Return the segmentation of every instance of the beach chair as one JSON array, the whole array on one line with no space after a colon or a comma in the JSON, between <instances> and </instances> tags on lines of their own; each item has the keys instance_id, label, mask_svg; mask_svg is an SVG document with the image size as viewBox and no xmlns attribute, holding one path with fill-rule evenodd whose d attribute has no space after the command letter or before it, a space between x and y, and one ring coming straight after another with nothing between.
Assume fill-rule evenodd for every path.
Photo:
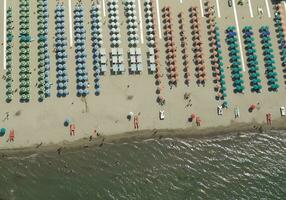
<instances>
[{"instance_id":1,"label":"beach chair","mask_svg":"<svg viewBox=\"0 0 286 200\"><path fill-rule=\"evenodd\" d=\"M138 56L137 54L136 61L137 64L142 63L142 57L140 53Z\"/></svg>"},{"instance_id":2,"label":"beach chair","mask_svg":"<svg viewBox=\"0 0 286 200\"><path fill-rule=\"evenodd\" d=\"M130 68L132 72L136 72L136 64L135 63L131 63L131 64Z\"/></svg>"},{"instance_id":3,"label":"beach chair","mask_svg":"<svg viewBox=\"0 0 286 200\"><path fill-rule=\"evenodd\" d=\"M118 68L120 72L124 72L125 71L124 66L122 63L119 63L118 66Z\"/></svg>"},{"instance_id":4,"label":"beach chair","mask_svg":"<svg viewBox=\"0 0 286 200\"><path fill-rule=\"evenodd\" d=\"M118 62L119 64L123 64L123 56L122 55L118 55L117 59L118 57Z\"/></svg>"},{"instance_id":5,"label":"beach chair","mask_svg":"<svg viewBox=\"0 0 286 200\"><path fill-rule=\"evenodd\" d=\"M130 62L131 64L135 64L136 63L136 59L135 55L131 55L133 56L130 56Z\"/></svg>"},{"instance_id":6,"label":"beach chair","mask_svg":"<svg viewBox=\"0 0 286 200\"><path fill-rule=\"evenodd\" d=\"M107 71L107 64L106 63L102 63L101 66L101 72L103 72L103 73Z\"/></svg>"},{"instance_id":7,"label":"beach chair","mask_svg":"<svg viewBox=\"0 0 286 200\"><path fill-rule=\"evenodd\" d=\"M153 48L148 48L149 56L151 56L155 54L154 48L152 47Z\"/></svg>"},{"instance_id":8,"label":"beach chair","mask_svg":"<svg viewBox=\"0 0 286 200\"><path fill-rule=\"evenodd\" d=\"M142 64L140 63L138 63L137 66L138 71L141 72L142 72L143 68Z\"/></svg>"},{"instance_id":9,"label":"beach chair","mask_svg":"<svg viewBox=\"0 0 286 200\"><path fill-rule=\"evenodd\" d=\"M111 50L112 56L118 55L117 54L117 48L112 48Z\"/></svg>"},{"instance_id":10,"label":"beach chair","mask_svg":"<svg viewBox=\"0 0 286 200\"><path fill-rule=\"evenodd\" d=\"M112 68L113 72L117 72L118 71L118 67L117 56L115 55L113 56L112 57Z\"/></svg>"},{"instance_id":11,"label":"beach chair","mask_svg":"<svg viewBox=\"0 0 286 200\"><path fill-rule=\"evenodd\" d=\"M135 55L136 53L136 52L135 48L130 48L129 54L130 52L130 57Z\"/></svg>"}]
</instances>

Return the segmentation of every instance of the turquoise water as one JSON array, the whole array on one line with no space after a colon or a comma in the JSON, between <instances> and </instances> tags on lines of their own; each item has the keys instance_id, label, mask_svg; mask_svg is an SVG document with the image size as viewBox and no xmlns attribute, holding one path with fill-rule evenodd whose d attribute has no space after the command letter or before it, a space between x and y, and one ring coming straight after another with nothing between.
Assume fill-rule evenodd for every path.
<instances>
[{"instance_id":1,"label":"turquoise water","mask_svg":"<svg viewBox=\"0 0 286 200\"><path fill-rule=\"evenodd\" d=\"M192 199L286 199L286 131L278 132L273 131L266 134L246 133L241 135L225 136L210 138L195 139L191 138L179 139L164 138L160 140L150 140L111 144L106 144L101 147L65 151L60 155L54 152L20 155L9 155L0 159L0 200L10 199L29 200L37 199L46 200L97 199L129 199L164 200L173 199L177 200Z\"/></svg>"}]
</instances>

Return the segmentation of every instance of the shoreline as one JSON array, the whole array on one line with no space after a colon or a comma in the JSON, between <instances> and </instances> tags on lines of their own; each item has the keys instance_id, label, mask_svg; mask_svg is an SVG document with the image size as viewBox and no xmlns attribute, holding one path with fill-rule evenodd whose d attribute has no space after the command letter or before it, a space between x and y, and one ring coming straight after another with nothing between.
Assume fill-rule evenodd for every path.
<instances>
[{"instance_id":1,"label":"shoreline","mask_svg":"<svg viewBox=\"0 0 286 200\"><path fill-rule=\"evenodd\" d=\"M25 147L19 148L5 149L1 149L2 158L10 154L23 153L36 153L55 152L55 154L61 154L62 150L67 151L92 148L95 147L101 147L107 144L117 144L129 142L140 141L151 139L155 139L158 140L166 138L172 138L183 139L188 138L199 139L203 139L236 135L239 136L243 133L251 132L262 133L266 131L273 130L286 130L286 126L285 119L280 119L278 120L274 120L271 126L266 125L266 123L258 123L254 121L247 123L243 123L233 122L228 126L223 126L211 127L203 128L199 129L195 127L183 129L162 129L144 130L140 130L133 132L127 132L119 134L109 135L105 136L105 135L98 136L90 141L88 137L81 138L72 142L68 141L64 141L60 143L54 144L53 143L47 144L41 144ZM60 149L61 152L56 152Z\"/></svg>"},{"instance_id":2,"label":"shoreline","mask_svg":"<svg viewBox=\"0 0 286 200\"><path fill-rule=\"evenodd\" d=\"M237 12L229 8L227 2L221 2L219 6L223 11L221 18L216 18L215 12L215 22L219 28L221 55L223 73L221 77L213 76L219 72L213 69L212 48L209 39L209 21L207 16L199 18L201 33L203 58L205 71L201 71L206 80L203 85L198 84L197 63L194 52L190 47L185 53L180 36L181 31L179 14L183 13L187 17L184 22L186 41L191 41L190 45L195 45L193 30L189 15L190 8L199 7L202 1L185 1L180 4L174 1L162 1L156 8L158 22L165 26L164 13L164 8L170 7L172 11L174 43L177 49L177 56L176 63L178 70L174 73L175 77L179 77L175 87L170 85L169 53L167 52L165 37L157 41L157 48L161 50L158 54L157 60L162 68L159 76L149 71L149 45L139 43L137 47L140 49L143 69L139 74L130 73L130 48L128 35L130 31L128 18L125 13L126 5L118 4L118 17L120 22L121 48L123 52L122 62L126 72L118 74L112 71L112 45L110 39L111 30L109 21L108 0L102 7L108 12L101 17L102 21L101 25L102 47L105 51L108 59L106 72L99 76L94 63L94 53L92 19L90 12L94 1L82 1L83 7L83 25L85 32L85 49L86 71L84 77L84 85L88 84L90 94L83 97L78 97L78 61L75 47L66 49L67 58L66 62L67 70L61 70L57 68L57 54L54 47L57 43L56 18L57 1L49 1L47 8L48 16L48 36L49 45L46 49L49 53L49 89L50 97L39 101L43 91L39 87L39 82L43 77L43 71L37 56L39 44L36 39L39 33L38 18L38 4L30 3L30 10L35 12L29 12L29 35L33 38L29 45L29 66L29 77L29 82L23 82L18 74L22 73L20 58L21 46L17 39L13 39L12 73L12 85L9 90L13 95L12 101L7 103L3 97L0 101L2 108L0 112L1 128L5 128L6 134L0 138L0 149L12 149L33 149L38 145L40 149L53 149L63 147L90 145L87 138L94 134L95 144L101 143L103 138L96 138L95 131L103 134L105 143L129 140L144 139L163 137L176 137L180 136L201 137L226 134L230 132L253 130L253 125L266 127L264 123L266 114L271 112L273 120L278 119L277 124L271 127L286 128L282 121L280 108L285 106L285 80L279 48L280 40L275 34L276 26L272 19L265 16L255 16L250 19L247 5L236 7ZM235 25L238 19L241 31L245 27L252 26L256 44L258 67L256 71L260 76L262 89L259 93L253 91L252 77L253 73L245 72L243 78L245 89L243 94L237 93L234 85L232 63L229 53L228 35L225 31ZM267 25L271 31L273 52L277 74L277 78L280 88L276 93L269 89L269 78L265 73L263 44L259 41L261 24ZM65 24L63 31L67 41L75 44L76 40L74 34L70 34L68 13L70 9L75 10L78 0L64 1L60 0L64 10L64 18L60 18ZM6 6L12 8L13 32L15 36L20 35L20 2L14 1L9 1ZM140 19L145 40L149 35L149 19L145 15L147 6L142 0L140 6L136 4L136 10L140 8L144 19ZM68 82L67 86L69 95L62 97L58 97L59 72L67 74ZM19 87L29 84L29 102L24 103L20 101L22 97ZM127 114L132 113L139 118L140 130L135 132L133 119L127 120ZM1 78L0 93L7 94L7 79ZM217 84L223 76L225 80L224 94L216 90L222 86ZM67 120L74 125L76 134L71 137L70 128L64 124ZM223 114L218 116L218 108L223 104L226 99L228 107L223 110ZM201 123L202 127L196 127L195 121L189 122L190 116L195 116ZM186 74L185 55L189 56L190 71ZM252 5L256 7L260 6L261 1L253 0ZM236 108L240 110L240 118L234 118ZM164 98L164 104L160 105L157 101L159 96ZM10 137L10 130L16 142L7 142ZM258 108L250 112L249 107L255 104ZM167 29L162 26L157 28L165 33ZM218 6L215 0L210 0L211 5ZM160 120L160 113L164 112L164 120ZM186 75L190 78L190 82L186 85ZM158 130L158 134L152 135L154 128ZM0 20L0 27L4 26L4 22ZM1 70L2 75L6 74L6 70ZM275 8L271 8L271 12L276 12ZM244 45L243 54L247 53ZM227 99L217 98L222 95ZM4 5L0 4L0 10Z\"/></svg>"}]
</instances>

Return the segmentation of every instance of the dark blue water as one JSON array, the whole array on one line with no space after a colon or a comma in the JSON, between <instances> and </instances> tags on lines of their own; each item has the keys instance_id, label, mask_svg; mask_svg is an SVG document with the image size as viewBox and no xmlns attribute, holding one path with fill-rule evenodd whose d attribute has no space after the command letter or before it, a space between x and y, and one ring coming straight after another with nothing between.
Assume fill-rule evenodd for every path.
<instances>
[{"instance_id":1,"label":"dark blue water","mask_svg":"<svg viewBox=\"0 0 286 200\"><path fill-rule=\"evenodd\" d=\"M192 199L286 199L286 131L278 132L273 131L266 134L246 133L239 136L223 136L214 138L196 139L190 138L186 139L172 139L150 140L111 144L106 144L101 147L93 147L85 149L76 149L65 151L59 156L56 151L21 155L10 155L0 159L0 199L17 199L22 200L45 199L50 200L55 199L59 200L82 199L129 199L164 200L173 199L177 200Z\"/></svg>"}]
</instances>

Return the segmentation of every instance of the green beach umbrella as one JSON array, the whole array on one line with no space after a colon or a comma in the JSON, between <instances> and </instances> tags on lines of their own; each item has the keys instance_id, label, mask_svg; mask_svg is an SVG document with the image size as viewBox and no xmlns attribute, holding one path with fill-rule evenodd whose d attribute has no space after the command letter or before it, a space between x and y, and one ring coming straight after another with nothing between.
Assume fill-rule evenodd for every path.
<instances>
[{"instance_id":1,"label":"green beach umbrella","mask_svg":"<svg viewBox=\"0 0 286 200\"><path fill-rule=\"evenodd\" d=\"M13 92L13 91L12 87L8 87L10 88L7 88L7 94L12 94Z\"/></svg>"},{"instance_id":2,"label":"green beach umbrella","mask_svg":"<svg viewBox=\"0 0 286 200\"><path fill-rule=\"evenodd\" d=\"M1 128L0 131L0 137L3 137L4 136L6 132L6 128Z\"/></svg>"},{"instance_id":3,"label":"green beach umbrella","mask_svg":"<svg viewBox=\"0 0 286 200\"><path fill-rule=\"evenodd\" d=\"M13 96L12 94L8 94L7 96L6 94L6 101L11 101Z\"/></svg>"},{"instance_id":4,"label":"green beach umbrella","mask_svg":"<svg viewBox=\"0 0 286 200\"><path fill-rule=\"evenodd\" d=\"M222 92L226 91L226 87L224 86L222 86L221 89L221 91L224 91Z\"/></svg>"}]
</instances>

